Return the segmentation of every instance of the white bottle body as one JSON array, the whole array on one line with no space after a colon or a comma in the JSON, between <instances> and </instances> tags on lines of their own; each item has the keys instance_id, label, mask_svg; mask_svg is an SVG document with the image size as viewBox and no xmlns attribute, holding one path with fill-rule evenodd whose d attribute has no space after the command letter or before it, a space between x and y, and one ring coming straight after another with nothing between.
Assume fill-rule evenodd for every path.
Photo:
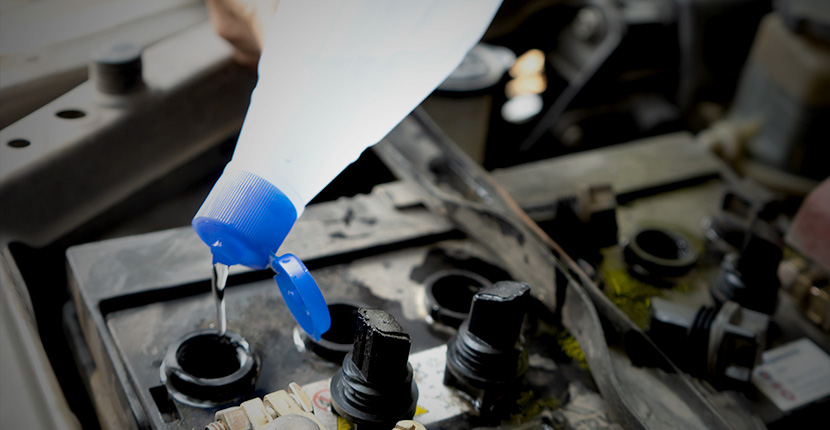
<instances>
[{"instance_id":1,"label":"white bottle body","mask_svg":"<svg viewBox=\"0 0 830 430\"><path fill-rule=\"evenodd\" d=\"M480 39L498 8L502 0L282 0L268 33L259 66L259 79L229 168L249 171L267 180L280 189L293 203L299 216L307 203L368 147L378 142L455 69L469 49Z\"/></svg>"}]
</instances>

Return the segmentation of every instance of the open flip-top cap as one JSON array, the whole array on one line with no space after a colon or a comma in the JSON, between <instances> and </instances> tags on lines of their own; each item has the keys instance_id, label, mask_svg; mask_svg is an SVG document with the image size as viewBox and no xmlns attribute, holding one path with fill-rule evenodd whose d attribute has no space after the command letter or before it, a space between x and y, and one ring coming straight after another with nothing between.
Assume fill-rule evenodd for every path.
<instances>
[{"instance_id":1,"label":"open flip-top cap","mask_svg":"<svg viewBox=\"0 0 830 430\"><path fill-rule=\"evenodd\" d=\"M292 254L287 254L273 259L270 266L276 274L275 279L286 303L294 318L308 335L319 341L322 334L330 328L331 320L325 300L317 284L301 260Z\"/></svg>"}]
</instances>

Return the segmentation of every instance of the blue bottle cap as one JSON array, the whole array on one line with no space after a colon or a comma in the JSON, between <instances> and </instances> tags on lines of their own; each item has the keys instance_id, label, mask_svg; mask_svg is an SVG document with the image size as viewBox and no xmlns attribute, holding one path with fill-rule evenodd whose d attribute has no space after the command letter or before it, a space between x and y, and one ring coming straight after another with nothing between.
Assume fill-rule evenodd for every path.
<instances>
[{"instance_id":1,"label":"blue bottle cap","mask_svg":"<svg viewBox=\"0 0 830 430\"><path fill-rule=\"evenodd\" d=\"M331 321L325 301L316 283L302 262L295 255L274 256L298 217L294 206L281 190L264 179L250 172L226 169L211 191L192 221L192 226L198 235L211 249L214 263L222 263L230 266L240 264L257 269L263 269L270 266L277 274L275 279L290 310L301 327L316 340L330 327Z\"/></svg>"},{"instance_id":2,"label":"blue bottle cap","mask_svg":"<svg viewBox=\"0 0 830 430\"><path fill-rule=\"evenodd\" d=\"M292 254L286 254L274 259L270 266L276 273L275 279L286 303L294 318L308 335L319 341L322 334L330 328L331 322L329 311L324 298L317 284L301 260Z\"/></svg>"},{"instance_id":3,"label":"blue bottle cap","mask_svg":"<svg viewBox=\"0 0 830 430\"><path fill-rule=\"evenodd\" d=\"M192 221L192 225L196 233L211 249L214 262L229 265L241 264L256 269L265 269L297 219L297 212L294 206L281 190L263 178L246 171L226 169L209 194Z\"/></svg>"}]
</instances>

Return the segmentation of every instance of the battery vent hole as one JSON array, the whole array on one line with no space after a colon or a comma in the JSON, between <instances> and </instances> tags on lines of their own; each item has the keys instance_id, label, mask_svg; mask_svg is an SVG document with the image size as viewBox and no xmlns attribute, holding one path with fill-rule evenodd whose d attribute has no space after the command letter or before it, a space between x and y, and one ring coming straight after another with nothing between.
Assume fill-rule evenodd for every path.
<instances>
[{"instance_id":1,"label":"battery vent hole","mask_svg":"<svg viewBox=\"0 0 830 430\"><path fill-rule=\"evenodd\" d=\"M354 342L355 330L357 319L357 313L358 307L348 304L337 303L328 306L332 322L331 327L328 331L321 336L325 340L338 344L350 345Z\"/></svg>"},{"instance_id":2,"label":"battery vent hole","mask_svg":"<svg viewBox=\"0 0 830 430\"><path fill-rule=\"evenodd\" d=\"M200 378L213 379L229 376L241 368L241 359L238 353L238 348L226 337L215 334L205 334L193 337L182 343L177 352L177 359L183 371Z\"/></svg>"},{"instance_id":3,"label":"battery vent hole","mask_svg":"<svg viewBox=\"0 0 830 430\"><path fill-rule=\"evenodd\" d=\"M465 275L450 275L439 279L434 282L431 287L434 298L435 297L437 304L451 311L461 313L468 313L471 305L473 296L484 286L477 280Z\"/></svg>"},{"instance_id":4,"label":"battery vent hole","mask_svg":"<svg viewBox=\"0 0 830 430\"><path fill-rule=\"evenodd\" d=\"M259 359L253 352L249 343L239 334L228 330L223 337L212 330L204 329L186 335L170 345L161 364L160 372L162 382L172 397L182 403L197 407L213 407L237 401L247 396L254 388L260 368Z\"/></svg>"},{"instance_id":5,"label":"battery vent hole","mask_svg":"<svg viewBox=\"0 0 830 430\"><path fill-rule=\"evenodd\" d=\"M427 295L430 306L430 316L434 322L457 328L468 315L474 295L484 287L491 285L490 281L472 272L460 270L447 270L437 272L425 280Z\"/></svg>"},{"instance_id":6,"label":"battery vent hole","mask_svg":"<svg viewBox=\"0 0 830 430\"><path fill-rule=\"evenodd\" d=\"M312 338L302 331L299 327L295 328L295 339L301 340L303 346L325 360L340 364L348 352L352 350L355 336L357 320L357 311L362 305L358 303L342 302L329 304L328 308L331 319L331 325L329 330L322 334L319 341Z\"/></svg>"},{"instance_id":7,"label":"battery vent hole","mask_svg":"<svg viewBox=\"0 0 830 430\"><path fill-rule=\"evenodd\" d=\"M655 257L667 260L673 260L681 258L687 254L689 247L685 240L678 237L674 237L660 230L653 229L640 232L635 238L637 244L644 252Z\"/></svg>"}]
</instances>

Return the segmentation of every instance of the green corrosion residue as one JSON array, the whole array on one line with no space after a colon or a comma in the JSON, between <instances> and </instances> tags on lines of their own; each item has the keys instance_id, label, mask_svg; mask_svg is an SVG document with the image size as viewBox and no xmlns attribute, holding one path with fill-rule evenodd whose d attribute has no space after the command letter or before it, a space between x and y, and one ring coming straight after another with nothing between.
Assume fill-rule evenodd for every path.
<instances>
[{"instance_id":1,"label":"green corrosion residue","mask_svg":"<svg viewBox=\"0 0 830 430\"><path fill-rule=\"evenodd\" d=\"M550 397L535 398L535 394L532 390L521 392L519 400L516 403L519 409L517 414L511 414L511 422L517 425L525 422L527 418L535 417L545 411L551 411L557 409L560 405L558 400Z\"/></svg>"},{"instance_id":2,"label":"green corrosion residue","mask_svg":"<svg viewBox=\"0 0 830 430\"><path fill-rule=\"evenodd\" d=\"M587 370L588 366L584 351L581 348L574 336L566 329L562 328L556 335L557 341L562 351L570 358L581 367Z\"/></svg>"},{"instance_id":3,"label":"green corrosion residue","mask_svg":"<svg viewBox=\"0 0 830 430\"><path fill-rule=\"evenodd\" d=\"M607 249L603 251L604 257L601 270L605 285L605 295L634 322L641 329L647 327L650 321L650 305L652 296L663 297L668 291L686 292L690 290L691 283L687 280L682 281L672 288L659 288L633 278L626 269L618 253L611 249Z\"/></svg>"}]
</instances>

